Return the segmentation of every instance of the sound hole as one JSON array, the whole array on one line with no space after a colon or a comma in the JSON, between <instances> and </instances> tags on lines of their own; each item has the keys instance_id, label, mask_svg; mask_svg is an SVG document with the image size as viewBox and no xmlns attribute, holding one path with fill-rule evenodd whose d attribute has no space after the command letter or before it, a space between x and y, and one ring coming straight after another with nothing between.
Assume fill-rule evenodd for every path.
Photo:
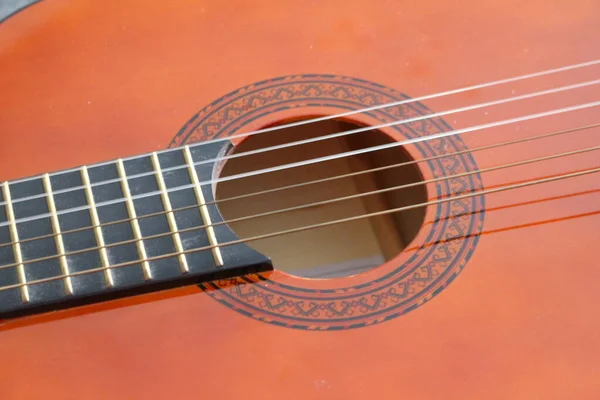
<instances>
[{"instance_id":1,"label":"sound hole","mask_svg":"<svg viewBox=\"0 0 600 400\"><path fill-rule=\"evenodd\" d=\"M230 220L408 184L424 180L417 163L392 168L380 169L384 167L413 161L408 152L400 146L303 166L218 183L216 197L225 220ZM375 268L399 254L415 237L424 221L425 207L409 210L253 241L249 245L272 258L275 268L292 275L308 278L330 278L354 275ZM401 207L426 201L427 195L424 184L310 207L230 223L230 227L239 236L246 239L265 234ZM380 131L374 130L227 160L221 172L221 177L313 159L394 142L392 138ZM249 136L234 148L233 155L291 142L359 128L355 123L339 120L331 120ZM354 176L231 200L227 198L353 173ZM380 168L377 172L354 173Z\"/></svg>"}]
</instances>

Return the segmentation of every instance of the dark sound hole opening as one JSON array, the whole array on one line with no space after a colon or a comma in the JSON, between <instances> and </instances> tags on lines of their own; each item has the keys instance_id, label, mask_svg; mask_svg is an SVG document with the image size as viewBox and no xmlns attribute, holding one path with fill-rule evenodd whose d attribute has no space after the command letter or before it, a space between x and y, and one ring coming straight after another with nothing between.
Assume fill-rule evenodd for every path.
<instances>
[{"instance_id":1,"label":"dark sound hole opening","mask_svg":"<svg viewBox=\"0 0 600 400\"><path fill-rule=\"evenodd\" d=\"M416 163L293 188L229 201L225 199L246 194L389 166L413 160L408 152L400 146L278 171L251 177L217 183L217 199L225 221L377 190L422 181L423 177ZM354 275L375 268L399 254L416 236L424 221L425 207L408 210L249 242L251 247L271 257L275 268L292 275L309 278L330 278ZM426 202L427 196L425 185L416 185L409 188L355 198L231 223L230 227L241 238L247 239L259 235L361 215ZM221 172L220 177L240 174L245 172L313 159L394 142L389 136L380 131L373 130L227 160ZM235 154L354 129L362 126L351 122L340 120L329 120L250 136L234 149Z\"/></svg>"}]
</instances>

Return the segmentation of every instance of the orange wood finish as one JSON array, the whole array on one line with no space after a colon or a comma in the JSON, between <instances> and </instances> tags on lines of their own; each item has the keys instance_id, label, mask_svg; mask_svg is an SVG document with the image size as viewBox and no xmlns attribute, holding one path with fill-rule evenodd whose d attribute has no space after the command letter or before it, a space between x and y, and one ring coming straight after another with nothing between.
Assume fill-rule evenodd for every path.
<instances>
[{"instance_id":1,"label":"orange wood finish","mask_svg":"<svg viewBox=\"0 0 600 400\"><path fill-rule=\"evenodd\" d=\"M458 279L430 302L391 321L358 329L318 332L280 327L253 319L227 308L196 288L186 288L7 323L0 330L0 399L195 399L199 398L302 399L600 399L600 320L598 316L600 272L596 251L600 222L598 175L590 176L487 196L485 226L475 253ZM4 180L166 148L179 129L197 111L228 92L251 83L283 75L318 73L345 75L375 81L414 97L597 58L600 54L600 3L595 0L430 0L240 1L44 0L0 24L0 179ZM589 68L424 102L431 110L437 111L598 78L600 67ZM597 86L586 89L444 117L452 127L459 128L599 99ZM598 129L544 141L473 154L481 168L598 144ZM463 135L465 144L474 147L599 121L597 109ZM483 175L487 187L595 167L598 153L587 154ZM247 130L270 124L282 115L266 116ZM300 280L275 271L270 278L283 282ZM301 285L319 287L331 282L303 280ZM344 279L356 282L370 278L369 274ZM423 245L421 233L409 247Z\"/></svg>"}]
</instances>

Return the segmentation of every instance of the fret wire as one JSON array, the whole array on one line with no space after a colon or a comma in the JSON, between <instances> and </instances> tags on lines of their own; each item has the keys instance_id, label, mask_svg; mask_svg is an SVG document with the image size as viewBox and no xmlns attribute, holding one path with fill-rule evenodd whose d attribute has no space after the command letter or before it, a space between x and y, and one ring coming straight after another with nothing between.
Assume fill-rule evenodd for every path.
<instances>
[{"instance_id":1,"label":"fret wire","mask_svg":"<svg viewBox=\"0 0 600 400\"><path fill-rule=\"evenodd\" d=\"M46 193L48 208L51 214L51 223L55 234L54 239L57 251L57 255L62 273L66 277L63 281L64 283L65 293L72 296L74 292L67 259L65 253L64 243L61 231L60 224L57 213L56 206L49 174L43 174L43 183Z\"/></svg>"},{"instance_id":2,"label":"fret wire","mask_svg":"<svg viewBox=\"0 0 600 400\"><path fill-rule=\"evenodd\" d=\"M131 225L136 243L137 248L140 259L145 280L151 279L152 275L145 248L137 215L131 194L122 158L117 161L117 166L118 172L121 178L121 187L125 197L128 214L131 220Z\"/></svg>"},{"instance_id":3,"label":"fret wire","mask_svg":"<svg viewBox=\"0 0 600 400\"><path fill-rule=\"evenodd\" d=\"M9 227L11 239L13 243L13 252L15 260L18 278L20 285L20 290L22 302L27 303L30 301L29 287L28 286L25 272L25 268L23 260L15 216L12 203L12 199L10 191L9 183L5 182L3 186L3 193L7 217L10 223Z\"/></svg>"},{"instance_id":4,"label":"fret wire","mask_svg":"<svg viewBox=\"0 0 600 400\"><path fill-rule=\"evenodd\" d=\"M218 247L218 243L212 222L204 196L200 182L189 146L184 146L184 155L188 170L194 189L195 194L204 223L209 242L212 246L211 250L217 267L221 267L224 264L220 248Z\"/></svg>"},{"instance_id":5,"label":"fret wire","mask_svg":"<svg viewBox=\"0 0 600 400\"><path fill-rule=\"evenodd\" d=\"M290 229L263 234L244 239L238 239L219 244L219 246L228 246L238 244L246 243L271 237L280 236L358 220L395 213L412 209L438 204L484 195L502 192L571 178L583 176L591 174L600 173L600 168L593 168L575 172L552 176L553 177L532 180L510 185L496 187L492 189L476 190L470 193L447 197L401 207L334 220ZM103 270L103 267L70 273L70 276L76 276L89 274ZM28 282L30 285L43 283L64 278L60 276L54 277L44 278ZM148 258L149 261L155 261L179 255L176 252L162 255ZM140 262L136 260L112 265L111 268L120 268L133 265ZM215 246L210 245L188 250L184 254L189 254L207 250ZM0 287L0 291L8 290L22 286L25 284L15 284Z\"/></svg>"},{"instance_id":6,"label":"fret wire","mask_svg":"<svg viewBox=\"0 0 600 400\"><path fill-rule=\"evenodd\" d=\"M104 271L104 275L105 281L108 287L114 287L115 284L112 270L109 268L110 264L108 256L101 224L99 218L91 185L88 170L86 166L83 166L80 171L82 180L84 184L87 201L90 208L90 216L94 230L95 237L99 248L99 253L102 266L107 267Z\"/></svg>"},{"instance_id":7,"label":"fret wire","mask_svg":"<svg viewBox=\"0 0 600 400\"><path fill-rule=\"evenodd\" d=\"M177 224L165 182L157 153L158 152L153 152L151 156L153 166L156 172L156 178L158 186L161 192L161 196L164 209L170 230L173 234L171 236L175 245L176 251L182 253L177 257L179 258L181 273L187 273L190 271L186 256L183 252L184 250Z\"/></svg>"},{"instance_id":8,"label":"fret wire","mask_svg":"<svg viewBox=\"0 0 600 400\"><path fill-rule=\"evenodd\" d=\"M368 192L362 192L357 194L340 197L302 205L255 214L217 222L207 225L202 225L178 230L177 234L196 231L202 229L267 216L332 203L380 193L385 193L390 191L404 189L420 185L424 185L436 182L449 180L472 175L478 173L484 173L527 164L538 162L600 150L600 146L591 147L547 156L524 160L513 163L500 165L443 177L434 178L427 180L415 182L397 186L389 187ZM148 240L162 237L175 235L174 232L152 234L143 239ZM137 242L137 239L132 239L106 245L106 248ZM93 247L67 253L70 255L74 255L93 250L98 250L98 247ZM29 261L36 262L56 258L56 256L46 256ZM0 265L0 269L16 266L16 264Z\"/></svg>"},{"instance_id":9,"label":"fret wire","mask_svg":"<svg viewBox=\"0 0 600 400\"><path fill-rule=\"evenodd\" d=\"M502 147L509 145L547 138L592 128L599 127L600 123L596 123L578 127L514 140L506 141L445 154L438 155L384 166L346 174L338 175L296 184L288 185L244 194L211 201L204 203L207 205L216 204L261 195L294 188L336 180L389 169L451 157L457 156L463 154L470 153ZM129 218L107 222L102 224L99 221L90 228L104 227L126 222L130 222ZM26 239L23 239L19 242L24 243L40 239L49 238L55 235L49 234ZM138 220L163 215L165 211L160 211L139 216ZM173 211L183 211L198 208L197 204L173 209ZM89 229L90 227L85 227L68 230L63 232L64 234L80 232ZM15 243L12 242L8 243L0 244L0 247L11 246ZM97 208L95 202L93 208Z\"/></svg>"}]
</instances>

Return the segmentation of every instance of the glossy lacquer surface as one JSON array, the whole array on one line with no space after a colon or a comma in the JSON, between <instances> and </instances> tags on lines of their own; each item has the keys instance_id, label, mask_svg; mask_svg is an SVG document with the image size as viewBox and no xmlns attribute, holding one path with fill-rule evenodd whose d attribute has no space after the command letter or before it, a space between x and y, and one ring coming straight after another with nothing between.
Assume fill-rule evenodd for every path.
<instances>
[{"instance_id":1,"label":"glossy lacquer surface","mask_svg":"<svg viewBox=\"0 0 600 400\"><path fill-rule=\"evenodd\" d=\"M599 271L595 250L600 226L598 176L594 174L427 208L424 225L405 251L383 266L353 277L319 280L297 278L277 270L272 273L168 291L14 321L5 321L0 331L0 398L4 399L279 398L317 399L388 398L431 399L595 399L600 396ZM44 0L0 24L0 180L8 180L257 129L291 117L335 113L408 97L416 97L599 58L598 21L600 6L596 1L253 1L132 1ZM370 125L474 104L599 79L600 66L588 67L424 101L421 105L352 118ZM482 124L600 100L598 86L591 86L446 116L414 130L387 128L383 131L396 140ZM415 143L405 147L415 159L600 122L596 108L592 108L470 132L430 146ZM600 144L596 128L544 140L475 152L446 163L422 165L424 179L481 169ZM458 188L491 188L597 167L598 153L589 153L474 175L451 186L428 184L430 199Z\"/></svg>"}]
</instances>

